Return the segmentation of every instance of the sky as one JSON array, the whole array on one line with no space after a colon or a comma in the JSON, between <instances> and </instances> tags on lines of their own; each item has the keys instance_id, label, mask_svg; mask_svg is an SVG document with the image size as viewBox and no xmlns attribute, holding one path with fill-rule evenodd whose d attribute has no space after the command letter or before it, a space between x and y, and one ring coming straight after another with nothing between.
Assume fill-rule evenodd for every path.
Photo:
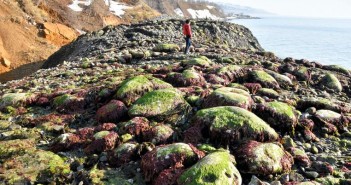
<instances>
[{"instance_id":1,"label":"sky","mask_svg":"<svg viewBox=\"0 0 351 185\"><path fill-rule=\"evenodd\" d=\"M261 9L280 15L288 16L307 17L312 17L335 18L351 18L351 0L209 0L215 2L225 2L238 5L247 6L254 8Z\"/></svg>"}]
</instances>

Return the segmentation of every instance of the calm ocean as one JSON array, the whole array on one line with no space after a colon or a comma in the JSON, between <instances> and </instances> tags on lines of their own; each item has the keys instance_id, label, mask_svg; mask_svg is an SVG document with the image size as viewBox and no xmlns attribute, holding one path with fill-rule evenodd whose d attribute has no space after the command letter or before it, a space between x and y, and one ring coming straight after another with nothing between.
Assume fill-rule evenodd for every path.
<instances>
[{"instance_id":1,"label":"calm ocean","mask_svg":"<svg viewBox=\"0 0 351 185\"><path fill-rule=\"evenodd\" d=\"M351 19L320 19L298 18L278 18L249 19L239 19L230 21L232 22L243 25L250 29L261 45L266 51L271 51L281 58L290 57L297 59L306 59L310 61L316 61L326 65L335 64L351 69Z\"/></svg>"}]
</instances>

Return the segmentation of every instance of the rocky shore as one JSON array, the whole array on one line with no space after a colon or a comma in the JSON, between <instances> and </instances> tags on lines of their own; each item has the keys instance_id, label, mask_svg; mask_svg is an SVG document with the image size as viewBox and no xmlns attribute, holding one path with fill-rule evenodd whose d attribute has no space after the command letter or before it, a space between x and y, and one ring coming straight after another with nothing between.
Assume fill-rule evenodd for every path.
<instances>
[{"instance_id":1,"label":"rocky shore","mask_svg":"<svg viewBox=\"0 0 351 185\"><path fill-rule=\"evenodd\" d=\"M271 52L264 51L256 39L247 28L231 23L200 20L193 23L194 38L190 56L182 54L183 40L180 20L156 20L138 24L109 27L80 36L77 40L61 49L47 60L42 69L28 77L0 85L0 184L96 184L179 185L212 184L224 185L235 184L309 185L326 184L351 184L351 137L350 126L351 106L350 71L339 66L332 65L328 66L302 59L298 60L292 58L280 59Z\"/></svg>"}]
</instances>

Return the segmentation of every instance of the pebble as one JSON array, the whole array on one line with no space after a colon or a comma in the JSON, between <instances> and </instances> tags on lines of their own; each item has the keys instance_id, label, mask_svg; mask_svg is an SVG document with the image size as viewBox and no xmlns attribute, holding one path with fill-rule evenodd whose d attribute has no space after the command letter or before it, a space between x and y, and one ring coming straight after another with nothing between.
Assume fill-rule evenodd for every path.
<instances>
[{"instance_id":1,"label":"pebble","mask_svg":"<svg viewBox=\"0 0 351 185\"><path fill-rule=\"evenodd\" d=\"M318 154L319 151L317 147L316 146L312 146L311 151L313 154Z\"/></svg>"}]
</instances>

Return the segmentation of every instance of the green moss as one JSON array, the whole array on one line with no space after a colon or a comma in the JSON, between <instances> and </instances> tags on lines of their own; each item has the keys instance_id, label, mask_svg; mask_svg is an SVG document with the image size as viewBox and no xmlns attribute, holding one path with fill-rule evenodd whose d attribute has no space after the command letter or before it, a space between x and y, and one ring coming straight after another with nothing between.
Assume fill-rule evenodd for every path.
<instances>
[{"instance_id":1,"label":"green moss","mask_svg":"<svg viewBox=\"0 0 351 185\"><path fill-rule=\"evenodd\" d=\"M321 83L323 85L330 89L334 90L338 92L341 92L342 90L342 86L340 82L333 74L329 73L327 74L322 78Z\"/></svg>"},{"instance_id":2,"label":"green moss","mask_svg":"<svg viewBox=\"0 0 351 185\"><path fill-rule=\"evenodd\" d=\"M188 60L182 62L183 65L190 66L195 66L208 67L212 64L211 59L210 61L207 57L203 56L202 56Z\"/></svg>"},{"instance_id":3,"label":"green moss","mask_svg":"<svg viewBox=\"0 0 351 185\"><path fill-rule=\"evenodd\" d=\"M179 51L180 49L178 45L174 44L158 44L153 50L157 52L172 52Z\"/></svg>"},{"instance_id":4,"label":"green moss","mask_svg":"<svg viewBox=\"0 0 351 185\"><path fill-rule=\"evenodd\" d=\"M193 151L189 145L184 143L174 143L172 144L157 148L157 156L158 158L163 157L169 156L171 154L175 154L184 155L187 157L194 157L195 155Z\"/></svg>"},{"instance_id":5,"label":"green moss","mask_svg":"<svg viewBox=\"0 0 351 185\"><path fill-rule=\"evenodd\" d=\"M251 72L251 74L257 81L261 82L276 83L278 82L270 75L264 71L260 70L255 70Z\"/></svg>"},{"instance_id":6,"label":"green moss","mask_svg":"<svg viewBox=\"0 0 351 185\"><path fill-rule=\"evenodd\" d=\"M108 131L102 131L98 132L94 134L94 137L97 141L97 139L101 139L108 135L110 132Z\"/></svg>"},{"instance_id":7,"label":"green moss","mask_svg":"<svg viewBox=\"0 0 351 185\"><path fill-rule=\"evenodd\" d=\"M265 122L254 114L242 108L231 106L225 106L221 107L217 107L206 109L201 110L196 113L197 117L202 119L206 122L210 123L210 129L216 129L229 128L238 129L243 127L247 129L250 133L266 133L274 137L274 138L278 138L278 134Z\"/></svg>"},{"instance_id":8,"label":"green moss","mask_svg":"<svg viewBox=\"0 0 351 185\"><path fill-rule=\"evenodd\" d=\"M65 94L54 98L53 105L56 107L62 106L63 105L69 101L74 98L73 96L68 94Z\"/></svg>"},{"instance_id":9,"label":"green moss","mask_svg":"<svg viewBox=\"0 0 351 185\"><path fill-rule=\"evenodd\" d=\"M220 98L224 98L226 102L231 102L238 106L246 105L248 107L250 106L252 101L250 96L249 93L243 90L234 88L224 87L225 88L220 88L214 91L212 95L213 95Z\"/></svg>"},{"instance_id":10,"label":"green moss","mask_svg":"<svg viewBox=\"0 0 351 185\"><path fill-rule=\"evenodd\" d=\"M33 139L23 139L25 140L15 139L17 140L0 141L0 159L5 159L9 157L23 154L27 151L33 149L34 149L35 144Z\"/></svg>"},{"instance_id":11,"label":"green moss","mask_svg":"<svg viewBox=\"0 0 351 185\"><path fill-rule=\"evenodd\" d=\"M242 180L239 172L236 168L231 160L230 154L226 151L218 151L207 155L197 163L184 172L178 179L178 183L184 185L196 185L200 184L207 185L214 184L218 185L241 184Z\"/></svg>"},{"instance_id":12,"label":"green moss","mask_svg":"<svg viewBox=\"0 0 351 185\"><path fill-rule=\"evenodd\" d=\"M170 115L180 111L179 106L184 108L185 107L189 107L190 105L185 101L183 97L177 90L172 88L167 88L169 89L163 89L152 91L146 94L140 98L133 104L129 110L129 115L133 117L138 116L151 117L161 115Z\"/></svg>"},{"instance_id":13,"label":"green moss","mask_svg":"<svg viewBox=\"0 0 351 185\"><path fill-rule=\"evenodd\" d=\"M0 107L3 108L7 106L11 106L16 107L22 104L26 99L29 95L26 93L8 93L3 95L0 101Z\"/></svg>"},{"instance_id":14,"label":"green moss","mask_svg":"<svg viewBox=\"0 0 351 185\"><path fill-rule=\"evenodd\" d=\"M276 101L272 101L274 102L270 102L266 103L266 107L267 106L273 109L278 113L280 114L288 117L295 120L296 118L295 113L293 107L292 107L289 105L285 103Z\"/></svg>"}]
</instances>

